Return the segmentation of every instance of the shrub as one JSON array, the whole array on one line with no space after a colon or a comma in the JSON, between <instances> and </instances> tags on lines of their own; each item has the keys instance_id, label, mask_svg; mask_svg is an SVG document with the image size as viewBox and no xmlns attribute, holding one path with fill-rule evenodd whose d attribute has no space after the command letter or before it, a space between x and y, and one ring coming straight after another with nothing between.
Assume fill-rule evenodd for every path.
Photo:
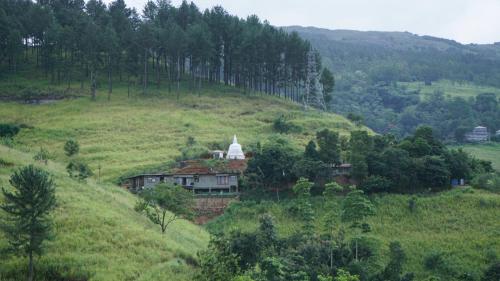
<instances>
[{"instance_id":1,"label":"shrub","mask_svg":"<svg viewBox=\"0 0 500 281\"><path fill-rule=\"evenodd\" d=\"M484 173L486 174L481 174L476 176L472 181L471 183L474 188L483 189L488 190L494 192L500 192L500 175L495 173Z\"/></svg>"},{"instance_id":2,"label":"shrub","mask_svg":"<svg viewBox=\"0 0 500 281\"><path fill-rule=\"evenodd\" d=\"M375 176L370 176L365 180L363 182L360 186L360 189L367 193L389 192L390 192L393 185L392 181L384 177L373 175Z\"/></svg>"},{"instance_id":3,"label":"shrub","mask_svg":"<svg viewBox=\"0 0 500 281\"><path fill-rule=\"evenodd\" d=\"M11 138L18 134L20 130L20 126L15 124L12 124L0 123L0 137L5 138Z\"/></svg>"},{"instance_id":4,"label":"shrub","mask_svg":"<svg viewBox=\"0 0 500 281\"><path fill-rule=\"evenodd\" d=\"M481 280L482 281L496 281L500 280L500 262L498 262L496 263L491 265L485 272Z\"/></svg>"},{"instance_id":5,"label":"shrub","mask_svg":"<svg viewBox=\"0 0 500 281\"><path fill-rule=\"evenodd\" d=\"M430 252L424 259L424 264L425 268L429 270L433 270L437 269L440 265L444 263L443 253L442 252L434 251L432 252Z\"/></svg>"},{"instance_id":6,"label":"shrub","mask_svg":"<svg viewBox=\"0 0 500 281\"><path fill-rule=\"evenodd\" d=\"M289 122L287 118L283 115L281 115L273 121L273 128L277 133L288 134L286 133L296 132L300 132L300 127L297 126Z\"/></svg>"},{"instance_id":7,"label":"shrub","mask_svg":"<svg viewBox=\"0 0 500 281\"><path fill-rule=\"evenodd\" d=\"M411 213L414 213L416 211L417 207L417 197L413 196L408 200L408 207Z\"/></svg>"},{"instance_id":8,"label":"shrub","mask_svg":"<svg viewBox=\"0 0 500 281\"><path fill-rule=\"evenodd\" d=\"M207 147L198 144L194 144L194 145L184 147L181 151L181 156L177 157L176 161L180 161L198 159L209 154L209 151Z\"/></svg>"},{"instance_id":9,"label":"shrub","mask_svg":"<svg viewBox=\"0 0 500 281\"><path fill-rule=\"evenodd\" d=\"M64 149L67 156L70 157L75 155L78 154L79 150L80 149L79 144L76 140L72 139L68 139L70 140L67 140L64 146Z\"/></svg>"},{"instance_id":10,"label":"shrub","mask_svg":"<svg viewBox=\"0 0 500 281\"><path fill-rule=\"evenodd\" d=\"M49 152L45 149L42 146L39 151L34 155L33 159L36 161L45 162L43 163L47 164L47 161L50 160L51 156Z\"/></svg>"},{"instance_id":11,"label":"shrub","mask_svg":"<svg viewBox=\"0 0 500 281\"><path fill-rule=\"evenodd\" d=\"M90 168L87 164L76 160L72 160L67 166L66 168L68 173L70 177L74 178L80 181L84 181L89 177L93 175L93 173Z\"/></svg>"},{"instance_id":12,"label":"shrub","mask_svg":"<svg viewBox=\"0 0 500 281\"><path fill-rule=\"evenodd\" d=\"M1 158L0 159L0 167L10 167L14 166L14 164L5 160Z\"/></svg>"},{"instance_id":13,"label":"shrub","mask_svg":"<svg viewBox=\"0 0 500 281\"><path fill-rule=\"evenodd\" d=\"M424 267L429 270L443 274L449 276L457 276L457 269L452 261L446 257L445 253L438 251L431 251L424 259Z\"/></svg>"}]
</instances>

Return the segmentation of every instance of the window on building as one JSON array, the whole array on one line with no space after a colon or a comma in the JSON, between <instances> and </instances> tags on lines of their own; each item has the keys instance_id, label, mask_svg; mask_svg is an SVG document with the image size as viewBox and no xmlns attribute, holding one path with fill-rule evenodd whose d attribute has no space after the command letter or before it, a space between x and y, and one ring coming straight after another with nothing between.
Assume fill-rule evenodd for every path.
<instances>
[{"instance_id":1,"label":"window on building","mask_svg":"<svg viewBox=\"0 0 500 281\"><path fill-rule=\"evenodd\" d=\"M227 176L217 176L217 184L220 185L228 185L229 183L229 177Z\"/></svg>"}]
</instances>

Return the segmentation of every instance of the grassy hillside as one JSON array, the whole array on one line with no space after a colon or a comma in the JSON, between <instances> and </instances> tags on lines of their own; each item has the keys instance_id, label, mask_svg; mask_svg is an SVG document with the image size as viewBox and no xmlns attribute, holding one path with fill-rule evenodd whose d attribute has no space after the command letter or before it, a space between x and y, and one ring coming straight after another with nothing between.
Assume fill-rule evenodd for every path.
<instances>
[{"instance_id":1,"label":"grassy hillside","mask_svg":"<svg viewBox=\"0 0 500 281\"><path fill-rule=\"evenodd\" d=\"M500 171L500 143L491 143L489 144L470 144L461 146L466 151L477 157L479 159L489 160L493 163L493 167L498 171Z\"/></svg>"},{"instance_id":2,"label":"grassy hillside","mask_svg":"<svg viewBox=\"0 0 500 281\"><path fill-rule=\"evenodd\" d=\"M493 93L500 97L500 88L484 86L482 86L470 83L464 83L442 80L441 81L435 82L430 85L426 85L422 82L418 82L400 83L401 84L407 86L409 90L419 90L421 94L425 97L430 95L438 91L442 91L446 96L455 97L461 97L467 99L472 97L476 97L478 94L485 93Z\"/></svg>"},{"instance_id":3,"label":"grassy hillside","mask_svg":"<svg viewBox=\"0 0 500 281\"><path fill-rule=\"evenodd\" d=\"M433 196L422 196L417 199L417 207L414 213L410 212L408 205L409 196L400 195L390 195L372 198L376 207L376 215L367 220L373 231L367 235L377 243L376 260L379 259L379 266L383 266L387 261L388 246L391 241L399 241L404 248L407 258L405 272L415 272L417 281L424 280L433 275L442 277L442 280L457 280L438 271L431 271L424 268L424 260L430 253L439 252L444 254L446 266L452 271L459 274L468 272L477 277L491 261L491 256L500 256L500 240L498 236L500 232L500 226L497 222L500 215L500 196L480 191L455 190ZM245 202L233 206L226 214L209 224L209 229L227 232L238 229L249 230L254 230L257 226L259 215L269 212L275 216L280 236L287 236L292 234L301 227L303 223L293 211L296 208L293 201L287 201L280 203L264 202L260 204ZM314 198L312 202L315 210L317 231L322 231L326 216L325 205L322 198ZM342 226L347 232L349 238L353 231L339 220L342 197L338 197L334 204L334 210L337 230Z\"/></svg>"},{"instance_id":4,"label":"grassy hillside","mask_svg":"<svg viewBox=\"0 0 500 281\"><path fill-rule=\"evenodd\" d=\"M100 165L103 179L110 181L131 170L138 170L145 167L171 161L180 154L180 150L185 147L186 141L189 136L193 137L203 145L210 148L220 146L226 150L234 134L238 135L239 142L245 147L262 140L273 134L272 123L279 116L284 115L300 129L289 136L294 142L303 144L315 136L315 132L323 128L330 128L345 134L356 127L349 121L335 114L320 113L313 110L304 112L299 105L277 98L244 94L233 89L213 86L200 96L182 90L177 101L177 95L164 90L151 90L145 97L133 89L133 97L127 98L127 87L115 88L109 102L102 91L97 101L93 102L87 97L63 100L48 104L30 105L13 102L0 102L0 122L13 122L27 125L32 128L22 130L15 139L16 147L33 152L43 147L53 154L56 160L65 161L63 146L67 139L74 138L80 142L82 158L89 163L94 170Z\"/></svg>"},{"instance_id":5,"label":"grassy hillside","mask_svg":"<svg viewBox=\"0 0 500 281\"><path fill-rule=\"evenodd\" d=\"M136 200L132 194L116 186L95 183L92 179L87 183L76 182L68 177L63 165L50 161L48 166L40 165L54 176L57 188L55 193L59 204L53 215L55 226L55 239L48 243L46 254L36 267L43 277L58 281L57 276L65 277L69 280L140 280L190 280L194 271L191 265L196 258L196 253L207 245L209 237L204 229L182 220L175 222L165 235L161 235L159 228L151 223L143 216L133 210ZM32 163L32 155L0 145L0 157L3 164L0 164L0 186L7 187L10 175L17 168ZM0 259L0 279L19 280L21 273L17 270L26 268L26 259L10 257ZM6 241L0 232L0 248L6 247Z\"/></svg>"}]
</instances>

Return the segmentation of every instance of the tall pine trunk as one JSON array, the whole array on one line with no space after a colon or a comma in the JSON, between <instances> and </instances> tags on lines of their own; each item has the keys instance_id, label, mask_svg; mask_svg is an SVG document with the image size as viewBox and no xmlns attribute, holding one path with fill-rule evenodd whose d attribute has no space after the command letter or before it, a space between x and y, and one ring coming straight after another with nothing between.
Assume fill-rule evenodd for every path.
<instances>
[{"instance_id":1,"label":"tall pine trunk","mask_svg":"<svg viewBox=\"0 0 500 281\"><path fill-rule=\"evenodd\" d=\"M148 59L147 53L147 49L145 49L144 58L144 66L143 89L143 94L146 94L147 84L148 79L147 74L147 57Z\"/></svg>"}]
</instances>

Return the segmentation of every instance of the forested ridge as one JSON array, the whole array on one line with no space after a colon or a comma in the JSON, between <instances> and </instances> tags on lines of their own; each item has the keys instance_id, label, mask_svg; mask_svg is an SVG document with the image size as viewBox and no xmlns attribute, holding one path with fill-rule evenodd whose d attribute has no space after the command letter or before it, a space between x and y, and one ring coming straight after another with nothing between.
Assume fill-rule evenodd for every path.
<instances>
[{"instance_id":1,"label":"forested ridge","mask_svg":"<svg viewBox=\"0 0 500 281\"><path fill-rule=\"evenodd\" d=\"M311 27L301 27L296 26L284 28L291 32L299 32L300 36L310 41L323 57L323 64L332 70L336 78L336 85L331 100L330 109L343 115L355 117L354 121L362 119L367 126L379 133L391 133L399 137L404 137L412 134L419 125L430 125L442 140L463 142L465 133L477 126L486 126L492 135L500 128L500 110L498 96L498 89L500 81L500 47L499 43L483 45L472 44L464 45L452 40L412 34L408 32L367 32L348 30L330 30ZM456 90L467 87L467 95L457 95ZM424 96L423 91L431 92Z\"/></svg>"},{"instance_id":2,"label":"forested ridge","mask_svg":"<svg viewBox=\"0 0 500 281\"><path fill-rule=\"evenodd\" d=\"M148 88L167 84L169 90L180 87L180 81L188 81L192 90L201 89L206 82L218 82L252 91L257 91L280 96L299 102L325 107L323 92L320 82L329 84L323 88L332 90L333 79L328 71L321 80L321 57L311 47L308 41L301 39L296 32L288 33L254 16L243 19L230 15L220 5L202 12L194 3L185 1L178 7L172 6L168 0L149 1L140 13L133 8L128 8L123 0L116 0L107 5L99 0L39 1L35 3L29 0L2 0L0 4L0 66L4 73L13 73L33 62L51 83L71 85L72 82L89 83L92 97L95 98L99 78L106 77L107 89L111 95L114 80L125 81L142 86L143 93L147 93Z\"/></svg>"},{"instance_id":3,"label":"forested ridge","mask_svg":"<svg viewBox=\"0 0 500 281\"><path fill-rule=\"evenodd\" d=\"M420 36L407 32L392 32L341 30L331 30L309 27L294 26L285 28L285 30L298 32L301 37L310 41L314 47L318 49L325 59L325 65L332 68L336 74L352 72L362 70L377 82L408 81L424 81L431 82L443 79L458 81L463 81L500 87L500 43L490 44L462 44L452 40L428 36Z\"/></svg>"}]
</instances>

